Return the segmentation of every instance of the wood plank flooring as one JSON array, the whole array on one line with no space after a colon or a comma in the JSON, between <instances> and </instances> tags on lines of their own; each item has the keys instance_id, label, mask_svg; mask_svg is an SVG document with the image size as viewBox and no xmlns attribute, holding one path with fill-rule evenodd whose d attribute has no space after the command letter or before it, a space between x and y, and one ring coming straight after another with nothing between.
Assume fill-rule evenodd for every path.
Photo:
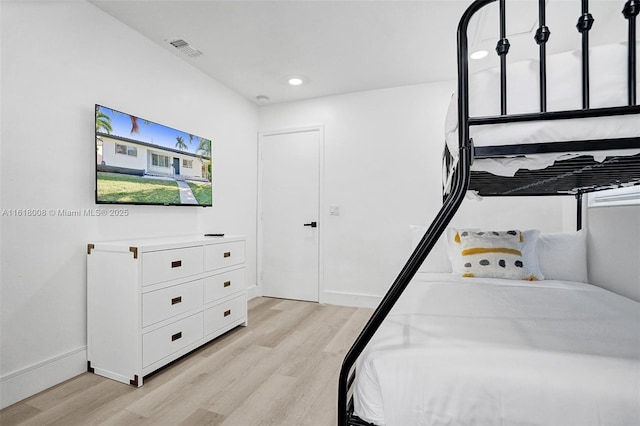
<instances>
[{"instance_id":1,"label":"wood plank flooring","mask_svg":"<svg viewBox=\"0 0 640 426\"><path fill-rule=\"evenodd\" d=\"M0 411L1 426L22 425L209 425L240 426L267 425L299 425L319 426L336 424L337 376L344 355L372 313L370 309L344 307L270 298L257 298L249 301L249 326L235 329L145 379L143 388L136 388L89 373L83 374Z\"/></svg>"}]
</instances>

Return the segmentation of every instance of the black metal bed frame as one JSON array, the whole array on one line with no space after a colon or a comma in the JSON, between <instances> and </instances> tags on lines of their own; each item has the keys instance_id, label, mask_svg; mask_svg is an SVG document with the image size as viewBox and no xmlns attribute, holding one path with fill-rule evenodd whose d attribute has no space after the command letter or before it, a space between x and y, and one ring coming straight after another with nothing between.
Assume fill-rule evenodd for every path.
<instances>
[{"instance_id":1,"label":"black metal bed frame","mask_svg":"<svg viewBox=\"0 0 640 426\"><path fill-rule=\"evenodd\" d=\"M352 387L356 376L355 363L442 234L460 206L468 189L474 189L484 196L574 194L578 201L578 228L581 227L582 194L588 192L626 183L640 185L640 155L628 157L610 157L598 164L590 156L559 162L543 171L526 171L524 177L500 178L487 173L470 171L473 158L484 158L554 152L602 150L640 148L640 136L620 139L571 141L474 148L470 135L470 126L477 126L495 124L640 114L640 106L636 105L636 18L640 10L640 0L627 0L621 13L628 22L628 105L609 108L589 108L589 33L595 20L589 11L588 0L581 0L581 12L576 27L582 38L582 110L547 112L546 63L546 44L551 33L546 24L545 0L538 0L539 25L534 38L539 47L540 112L509 115L507 111L507 56L510 45L506 35L506 0L499 0L500 26L500 38L495 49L500 59L500 91L501 115L488 117L469 117L468 46L467 31L470 20L475 13L496 0L475 0L461 17L457 30L458 94L458 125L459 148L458 163L454 171L451 190L444 198L443 205L423 237L346 355L339 374L338 393L338 425L371 426L354 414Z\"/></svg>"}]
</instances>

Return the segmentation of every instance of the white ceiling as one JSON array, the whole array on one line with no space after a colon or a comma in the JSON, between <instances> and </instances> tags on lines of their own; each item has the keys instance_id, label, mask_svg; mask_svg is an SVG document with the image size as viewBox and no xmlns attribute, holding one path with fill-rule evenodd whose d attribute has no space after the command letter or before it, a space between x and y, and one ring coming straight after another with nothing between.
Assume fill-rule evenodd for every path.
<instances>
[{"instance_id":1,"label":"white ceiling","mask_svg":"<svg viewBox=\"0 0 640 426\"><path fill-rule=\"evenodd\" d=\"M169 0L159 1L143 0L133 1L89 0L94 5L255 103L257 95L268 96L270 103L298 100L336 94L456 79L456 31L459 18L471 1L438 0L386 1L373 0L365 1L307 1ZM580 40L574 26L580 13L579 1L549 0L548 24L551 29L550 51L570 50L578 47ZM529 46L528 53L509 53L511 60L537 51L532 35L537 25L535 2L519 0L512 3L507 9L514 18L508 21L509 38L514 48L522 38ZM470 44L493 50L497 39L496 18L488 12L474 21L469 34ZM591 5L596 21L595 27L608 28L608 22L615 17L618 22L612 27L621 28L625 25L620 13L622 1L592 0ZM181 38L204 54L196 58L188 57L168 43ZM598 43L616 39L620 35L607 29L596 39ZM287 84L289 76L301 76L306 84L294 87ZM475 66L482 67L493 64L494 55ZM553 26L561 17L568 16L564 23ZM515 11L522 12L516 19Z\"/></svg>"}]
</instances>

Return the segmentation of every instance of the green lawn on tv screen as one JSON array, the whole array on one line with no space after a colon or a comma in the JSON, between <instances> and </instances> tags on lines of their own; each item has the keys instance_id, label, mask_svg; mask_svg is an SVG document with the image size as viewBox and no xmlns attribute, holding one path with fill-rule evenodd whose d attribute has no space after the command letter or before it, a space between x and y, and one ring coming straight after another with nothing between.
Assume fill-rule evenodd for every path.
<instances>
[{"instance_id":1,"label":"green lawn on tv screen","mask_svg":"<svg viewBox=\"0 0 640 426\"><path fill-rule=\"evenodd\" d=\"M176 182L172 180L157 179L121 174L98 172L97 179L98 201L107 202L170 204L180 204L179 188Z\"/></svg>"}]
</instances>

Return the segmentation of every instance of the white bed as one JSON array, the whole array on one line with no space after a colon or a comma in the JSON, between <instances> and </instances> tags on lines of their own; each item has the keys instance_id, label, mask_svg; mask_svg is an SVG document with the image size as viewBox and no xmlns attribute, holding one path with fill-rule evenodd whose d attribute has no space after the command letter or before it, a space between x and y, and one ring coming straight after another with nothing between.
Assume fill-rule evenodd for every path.
<instances>
[{"instance_id":1,"label":"white bed","mask_svg":"<svg viewBox=\"0 0 640 426\"><path fill-rule=\"evenodd\" d=\"M534 143L633 137L640 135L640 118L632 115L581 119L515 123L495 125L472 126L470 133L475 146L518 145ZM590 108L627 106L627 42L590 48ZM547 60L547 75L548 111L571 110L581 110L581 58L579 50L549 56ZM507 66L508 114L539 112L538 60L529 60L511 64ZM499 69L492 68L469 75L469 112L471 116L500 116L500 96ZM479 159L474 162L472 170L484 171L503 176L513 176L517 170L524 168L533 170L546 168L556 160L569 158L585 154L567 152L559 154L539 154L517 159ZM448 149L456 159L458 149L458 132L457 99L454 93L448 112L445 125L445 137ZM605 155L636 155L640 149L630 149L613 153L609 150ZM594 152L596 159L604 159L605 152Z\"/></svg>"},{"instance_id":2,"label":"white bed","mask_svg":"<svg viewBox=\"0 0 640 426\"><path fill-rule=\"evenodd\" d=\"M355 414L367 421L381 425L640 425L640 303L588 284L553 280L534 282L479 278L463 278L450 274L418 273L358 360L354 396Z\"/></svg>"}]
</instances>

